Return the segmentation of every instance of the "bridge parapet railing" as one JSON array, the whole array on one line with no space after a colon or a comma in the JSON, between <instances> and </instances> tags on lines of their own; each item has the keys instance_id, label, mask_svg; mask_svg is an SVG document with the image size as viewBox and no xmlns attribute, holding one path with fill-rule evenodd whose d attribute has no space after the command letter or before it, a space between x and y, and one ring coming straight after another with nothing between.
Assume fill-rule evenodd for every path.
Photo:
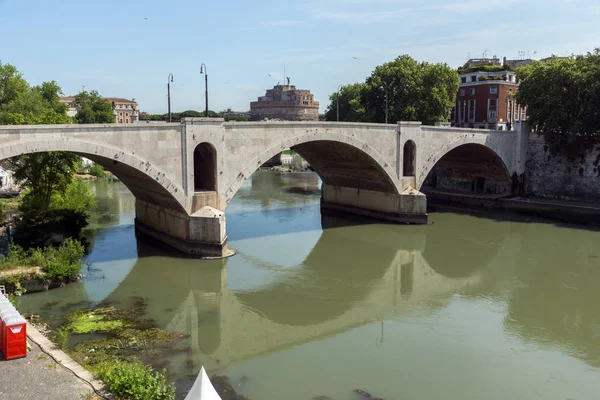
<instances>
[{"instance_id":1,"label":"bridge parapet railing","mask_svg":"<svg viewBox=\"0 0 600 400\"><path fill-rule=\"evenodd\" d=\"M421 131L425 133L429 132L432 133L443 133L445 132L454 134L458 132L473 133L481 134L502 133L513 133L510 131L502 131L491 129L470 128L458 127L429 126L421 126Z\"/></svg>"}]
</instances>

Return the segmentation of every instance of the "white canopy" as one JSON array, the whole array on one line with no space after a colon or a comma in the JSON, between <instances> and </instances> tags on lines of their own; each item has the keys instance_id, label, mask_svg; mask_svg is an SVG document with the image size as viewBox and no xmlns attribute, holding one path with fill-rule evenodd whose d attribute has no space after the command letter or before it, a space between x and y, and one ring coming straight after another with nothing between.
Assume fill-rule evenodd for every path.
<instances>
[{"instance_id":1,"label":"white canopy","mask_svg":"<svg viewBox=\"0 0 600 400\"><path fill-rule=\"evenodd\" d=\"M222 400L218 394L212 385L205 371L203 366L190 391L184 400Z\"/></svg>"}]
</instances>

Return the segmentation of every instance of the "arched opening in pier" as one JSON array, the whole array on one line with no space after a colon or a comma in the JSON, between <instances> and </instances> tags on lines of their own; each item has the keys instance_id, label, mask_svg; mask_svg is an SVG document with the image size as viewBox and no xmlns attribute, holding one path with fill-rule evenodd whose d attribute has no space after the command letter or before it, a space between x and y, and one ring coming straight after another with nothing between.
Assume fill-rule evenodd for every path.
<instances>
[{"instance_id":1,"label":"arched opening in pier","mask_svg":"<svg viewBox=\"0 0 600 400\"><path fill-rule=\"evenodd\" d=\"M194 150L194 192L211 191L217 191L217 167L216 150L212 144L206 142L202 142Z\"/></svg>"},{"instance_id":2,"label":"arched opening in pier","mask_svg":"<svg viewBox=\"0 0 600 400\"><path fill-rule=\"evenodd\" d=\"M416 144L412 140L408 140L404 145L403 158L403 176L408 177L415 176L416 170Z\"/></svg>"}]
</instances>

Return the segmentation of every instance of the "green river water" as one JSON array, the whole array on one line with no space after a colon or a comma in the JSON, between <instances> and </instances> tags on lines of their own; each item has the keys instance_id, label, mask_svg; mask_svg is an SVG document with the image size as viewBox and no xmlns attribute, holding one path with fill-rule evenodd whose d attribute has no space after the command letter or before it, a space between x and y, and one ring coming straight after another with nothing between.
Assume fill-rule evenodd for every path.
<instances>
[{"instance_id":1,"label":"green river water","mask_svg":"<svg viewBox=\"0 0 600 400\"><path fill-rule=\"evenodd\" d=\"M226 260L204 261L185 258L135 238L133 197L121 183L93 182L98 202L91 225L97 232L85 271L86 281L43 293L29 294L19 300L20 311L58 319L74 307L107 300L125 306L138 297L146 298L148 315L163 328L188 333L186 352L171 355L167 369L170 379L176 382L181 398L203 364L209 373L227 375L238 391L252 399L310 399L320 395L339 400L360 398L352 391L359 388L387 400L415 400L600 399L600 231L521 216L439 209L430 213L431 226L368 224L321 216L318 176L310 173L281 175L271 172L257 172L247 181L226 210L229 244L238 254Z\"/></svg>"}]
</instances>

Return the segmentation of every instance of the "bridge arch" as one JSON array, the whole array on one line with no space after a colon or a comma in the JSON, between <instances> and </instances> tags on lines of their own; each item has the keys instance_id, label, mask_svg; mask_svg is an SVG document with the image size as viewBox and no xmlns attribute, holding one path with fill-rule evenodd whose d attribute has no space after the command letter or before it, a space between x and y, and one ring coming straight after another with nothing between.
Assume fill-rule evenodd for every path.
<instances>
[{"instance_id":1,"label":"bridge arch","mask_svg":"<svg viewBox=\"0 0 600 400\"><path fill-rule=\"evenodd\" d=\"M511 184L511 176L506 162L501 155L492 148L482 143L471 143L460 140L446 146L427 162L420 174L419 189L424 186L470 192L498 194L510 194ZM451 183L448 175L452 175Z\"/></svg>"},{"instance_id":2,"label":"bridge arch","mask_svg":"<svg viewBox=\"0 0 600 400\"><path fill-rule=\"evenodd\" d=\"M262 164L287 148L294 150L310 164L325 184L371 190L379 192L395 194L399 193L399 188L396 183L394 170L385 160L383 156L367 144L358 140L354 137L338 133L326 132L313 132L286 139L265 150L245 165L235 181L231 184L225 193L225 202L229 203L247 178L251 176Z\"/></svg>"},{"instance_id":3,"label":"bridge arch","mask_svg":"<svg viewBox=\"0 0 600 400\"><path fill-rule=\"evenodd\" d=\"M147 161L140 158L132 153L126 153L121 149L91 141L62 139L58 140L29 141L10 142L0 146L0 160L27 154L54 151L64 151L74 153L89 159L97 163L110 171L122 181L137 199L182 213L186 213L186 198L183 189L169 178L167 174Z\"/></svg>"}]
</instances>

